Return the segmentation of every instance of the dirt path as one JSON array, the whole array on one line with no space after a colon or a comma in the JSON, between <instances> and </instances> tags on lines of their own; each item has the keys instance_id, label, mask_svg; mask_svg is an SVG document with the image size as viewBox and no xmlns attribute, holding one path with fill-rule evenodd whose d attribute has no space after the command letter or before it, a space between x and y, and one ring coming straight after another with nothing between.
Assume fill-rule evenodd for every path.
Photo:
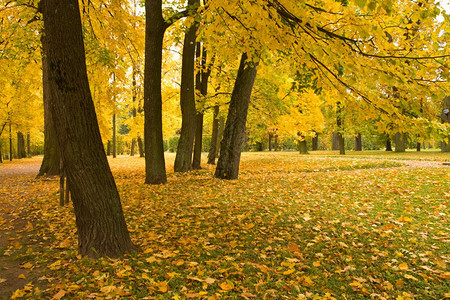
<instances>
[{"instance_id":1,"label":"dirt path","mask_svg":"<svg viewBox=\"0 0 450 300\"><path fill-rule=\"evenodd\" d=\"M39 269L31 270L23 267L25 261L19 256L15 254L11 255L8 250L12 248L19 252L24 239L23 232L29 221L27 218L26 203L38 195L29 195L27 190L30 184L34 179L39 170L43 158L31 158L29 159L17 160L0 164L0 300L7 299L18 289L22 289L27 284L31 282L36 286L42 287L42 283L38 282L39 274ZM15 201L12 204L13 197Z\"/></svg>"}]
</instances>

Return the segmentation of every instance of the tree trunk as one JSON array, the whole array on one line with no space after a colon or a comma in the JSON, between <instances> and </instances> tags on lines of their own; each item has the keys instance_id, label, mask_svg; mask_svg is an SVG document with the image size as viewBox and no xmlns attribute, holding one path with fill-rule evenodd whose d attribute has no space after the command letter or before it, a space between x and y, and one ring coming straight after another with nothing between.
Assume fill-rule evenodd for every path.
<instances>
[{"instance_id":1,"label":"tree trunk","mask_svg":"<svg viewBox=\"0 0 450 300\"><path fill-rule=\"evenodd\" d=\"M145 156L144 153L144 145L143 141L141 137L138 137L137 141L138 143L138 148L140 157L144 157Z\"/></svg>"},{"instance_id":2,"label":"tree trunk","mask_svg":"<svg viewBox=\"0 0 450 300\"><path fill-rule=\"evenodd\" d=\"M391 138L390 140L389 136L386 140L386 150L384 151L393 151L392 148Z\"/></svg>"},{"instance_id":3,"label":"tree trunk","mask_svg":"<svg viewBox=\"0 0 450 300\"><path fill-rule=\"evenodd\" d=\"M312 138L312 149L313 151L317 151L318 150L319 138L319 133L315 133L317 134Z\"/></svg>"},{"instance_id":4,"label":"tree trunk","mask_svg":"<svg viewBox=\"0 0 450 300\"><path fill-rule=\"evenodd\" d=\"M218 158L220 153L220 146L223 139L223 136L225 128L225 115L224 117L223 115L219 117L218 135L217 139L216 154L215 153L216 158ZM246 133L244 133L245 137L246 139Z\"/></svg>"},{"instance_id":5,"label":"tree trunk","mask_svg":"<svg viewBox=\"0 0 450 300\"><path fill-rule=\"evenodd\" d=\"M145 47L144 95L144 108L145 120L144 131L146 175L145 184L158 184L165 183L167 179L165 165L163 136L162 129L162 106L161 83L162 55L164 32L165 34L166 26L162 13L162 0L145 0L146 20ZM143 153L140 153L142 158Z\"/></svg>"},{"instance_id":6,"label":"tree trunk","mask_svg":"<svg viewBox=\"0 0 450 300\"><path fill-rule=\"evenodd\" d=\"M345 155L345 141L343 133L343 129L342 110L342 106L340 102L338 102L337 105L337 117L336 122L338 130L337 135L338 140L339 148L340 155Z\"/></svg>"},{"instance_id":7,"label":"tree trunk","mask_svg":"<svg viewBox=\"0 0 450 300\"><path fill-rule=\"evenodd\" d=\"M404 133L396 133L395 138L395 152L405 152L406 150L406 134Z\"/></svg>"},{"instance_id":8,"label":"tree trunk","mask_svg":"<svg viewBox=\"0 0 450 300\"><path fill-rule=\"evenodd\" d=\"M219 122L219 106L217 105L215 106L214 106L212 130L211 142L208 157L208 162L206 163L213 165L215 164L215 160L217 156L218 140L219 134L218 136Z\"/></svg>"},{"instance_id":9,"label":"tree trunk","mask_svg":"<svg viewBox=\"0 0 450 300\"><path fill-rule=\"evenodd\" d=\"M201 159L202 145L203 123L203 112L197 110L196 117L196 126L195 133L193 154L192 167L194 170L201 169ZM198 69L195 75L195 86L196 94L200 94L202 87L202 76L204 64L201 63L200 59L202 50L201 43L197 41L196 46L195 58L198 68Z\"/></svg>"},{"instance_id":10,"label":"tree trunk","mask_svg":"<svg viewBox=\"0 0 450 300\"><path fill-rule=\"evenodd\" d=\"M176 154L174 165L174 172L185 172L192 169L192 153L196 127L196 114L195 101L194 78L194 63L196 32L199 24L195 21L188 30L185 35L183 47L182 66L180 97L180 102L182 117L182 123L181 132ZM188 5L191 6L197 3L200 0L188 0Z\"/></svg>"},{"instance_id":11,"label":"tree trunk","mask_svg":"<svg viewBox=\"0 0 450 300\"><path fill-rule=\"evenodd\" d=\"M446 124L450 123L450 96L446 96L448 97L444 98L442 110L441 115L441 120L443 124L448 123ZM443 140L442 142L441 140L441 152L450 152L450 135L448 135L447 138L447 142Z\"/></svg>"},{"instance_id":12,"label":"tree trunk","mask_svg":"<svg viewBox=\"0 0 450 300\"><path fill-rule=\"evenodd\" d=\"M332 135L332 149L333 151L338 150L339 150L339 141L338 134L335 132L333 132Z\"/></svg>"},{"instance_id":13,"label":"tree trunk","mask_svg":"<svg viewBox=\"0 0 450 300\"><path fill-rule=\"evenodd\" d=\"M0 163L3 163L3 159L2 148L2 144L0 141Z\"/></svg>"},{"instance_id":14,"label":"tree trunk","mask_svg":"<svg viewBox=\"0 0 450 300\"><path fill-rule=\"evenodd\" d=\"M17 158L19 159L26 158L26 153L25 140L24 136L22 132L17 132Z\"/></svg>"},{"instance_id":15,"label":"tree trunk","mask_svg":"<svg viewBox=\"0 0 450 300\"><path fill-rule=\"evenodd\" d=\"M12 161L13 159L13 151L12 134L12 127L11 118L9 121L9 160Z\"/></svg>"},{"instance_id":16,"label":"tree trunk","mask_svg":"<svg viewBox=\"0 0 450 300\"><path fill-rule=\"evenodd\" d=\"M131 145L130 156L134 156L135 154L136 143L136 139L132 139Z\"/></svg>"},{"instance_id":17,"label":"tree trunk","mask_svg":"<svg viewBox=\"0 0 450 300\"><path fill-rule=\"evenodd\" d=\"M111 142L109 139L107 142L107 156L110 156L111 154Z\"/></svg>"},{"instance_id":18,"label":"tree trunk","mask_svg":"<svg viewBox=\"0 0 450 300\"><path fill-rule=\"evenodd\" d=\"M26 144L26 150L27 148L26 153L27 157L32 157L31 150L31 138L30 133L27 133Z\"/></svg>"},{"instance_id":19,"label":"tree trunk","mask_svg":"<svg viewBox=\"0 0 450 300\"><path fill-rule=\"evenodd\" d=\"M355 138L355 151L362 151L362 137L360 133L359 132Z\"/></svg>"},{"instance_id":20,"label":"tree trunk","mask_svg":"<svg viewBox=\"0 0 450 300\"><path fill-rule=\"evenodd\" d=\"M42 72L43 92L44 114L44 155L43 160L41 164L39 172L36 176L55 176L59 175L60 169L60 156L56 134L53 123L50 106L50 98L48 72L49 72L45 48L46 44L44 41L45 37L46 36L42 35L42 45L43 49L42 62Z\"/></svg>"},{"instance_id":21,"label":"tree trunk","mask_svg":"<svg viewBox=\"0 0 450 300\"><path fill-rule=\"evenodd\" d=\"M220 154L215 173L215 177L223 179L237 179L238 177L241 152L243 141L244 143L248 108L253 87L257 72L256 68L257 64L251 62L247 63L247 55L245 52L241 58L240 64L229 106L228 115L221 144Z\"/></svg>"},{"instance_id":22,"label":"tree trunk","mask_svg":"<svg viewBox=\"0 0 450 300\"><path fill-rule=\"evenodd\" d=\"M113 158L116 158L117 154L117 150L116 133L116 115L117 114L113 113L112 126L113 133L112 140L112 152Z\"/></svg>"},{"instance_id":23,"label":"tree trunk","mask_svg":"<svg viewBox=\"0 0 450 300\"><path fill-rule=\"evenodd\" d=\"M299 142L299 153L302 154L308 154L307 147L307 143L305 139L297 141Z\"/></svg>"},{"instance_id":24,"label":"tree trunk","mask_svg":"<svg viewBox=\"0 0 450 300\"><path fill-rule=\"evenodd\" d=\"M109 167L102 142L87 75L79 5L77 0L43 0L39 4L43 14L46 51L49 69L49 76L50 106L57 138L66 174L70 182L78 235L78 245L80 254L95 257L107 256L112 257L118 257L127 252L132 251L136 248L132 243L127 229L120 199L113 176Z\"/></svg>"}]
</instances>

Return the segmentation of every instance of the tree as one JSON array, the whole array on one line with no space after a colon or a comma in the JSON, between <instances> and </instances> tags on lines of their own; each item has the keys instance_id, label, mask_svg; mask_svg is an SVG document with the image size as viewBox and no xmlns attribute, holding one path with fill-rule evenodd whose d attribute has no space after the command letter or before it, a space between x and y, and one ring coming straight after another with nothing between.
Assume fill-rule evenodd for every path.
<instances>
[{"instance_id":1,"label":"tree","mask_svg":"<svg viewBox=\"0 0 450 300\"><path fill-rule=\"evenodd\" d=\"M195 82L194 78L195 60L196 34L198 26L198 23L194 21L185 34L183 45L182 68L180 95L180 103L182 115L182 124L180 138L178 144L174 166L174 172L185 172L192 169L192 153L195 135L196 123L197 117L195 105ZM199 0L188 0L188 7L192 8L199 6Z\"/></svg>"},{"instance_id":2,"label":"tree","mask_svg":"<svg viewBox=\"0 0 450 300\"><path fill-rule=\"evenodd\" d=\"M238 177L241 151L245 136L245 129L248 110L252 91L257 72L256 68L258 63L249 58L247 53L243 53L241 57L240 64L236 78L235 84L231 98L228 114L220 150L220 154L214 176L223 179L237 179Z\"/></svg>"},{"instance_id":3,"label":"tree","mask_svg":"<svg viewBox=\"0 0 450 300\"><path fill-rule=\"evenodd\" d=\"M80 254L96 257L101 256L117 257L136 248L131 242L125 221L119 196L114 180L107 161L100 134L87 76L80 12L77 0L44 0L39 3L44 21L45 47L49 70L49 78L50 106L61 155L67 176L71 184L72 199L74 207L78 232L79 250Z\"/></svg>"},{"instance_id":4,"label":"tree","mask_svg":"<svg viewBox=\"0 0 450 300\"><path fill-rule=\"evenodd\" d=\"M449 126L450 124L450 112L449 114L450 108L450 96L446 96L443 101L441 115L440 115L442 123L447 126ZM450 134L448 134L441 143L441 151L444 152L450 152Z\"/></svg>"}]
</instances>

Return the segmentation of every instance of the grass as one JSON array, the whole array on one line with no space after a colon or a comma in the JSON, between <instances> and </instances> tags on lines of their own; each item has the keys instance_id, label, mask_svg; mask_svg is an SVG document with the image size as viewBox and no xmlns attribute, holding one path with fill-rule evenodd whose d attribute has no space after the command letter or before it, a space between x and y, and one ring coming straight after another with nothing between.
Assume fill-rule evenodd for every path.
<instances>
[{"instance_id":1,"label":"grass","mask_svg":"<svg viewBox=\"0 0 450 300\"><path fill-rule=\"evenodd\" d=\"M393 156L370 152L355 157L338 158L325 153L306 156L295 153L244 153L239 181L222 181L212 177L213 167L184 174L173 174L173 155L168 155L168 181L166 185L144 186L144 161L139 158L120 157L110 161L118 186L132 239L143 251L116 260L106 259L92 260L78 256L76 252L76 233L72 208L58 206L57 181L44 181L25 178L29 195L43 191L30 205L35 212L31 217L35 225L22 233L37 236L49 243L44 252L38 245L9 246L8 254L22 256L35 267L43 268L48 289L37 291L32 285L20 295L30 298L47 298L64 294L64 299L113 298L140 299L284 299L430 299L448 298L449 228L448 218L449 186L448 167L411 168L392 160L418 158L411 154ZM428 161L448 161L448 154L427 153L419 158Z\"/></svg>"}]
</instances>

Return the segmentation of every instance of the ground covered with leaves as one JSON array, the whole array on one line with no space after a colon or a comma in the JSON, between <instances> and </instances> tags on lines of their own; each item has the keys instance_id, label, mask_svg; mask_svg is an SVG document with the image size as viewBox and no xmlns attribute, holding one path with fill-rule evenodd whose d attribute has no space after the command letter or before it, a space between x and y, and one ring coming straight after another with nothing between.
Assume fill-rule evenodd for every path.
<instances>
[{"instance_id":1,"label":"ground covered with leaves","mask_svg":"<svg viewBox=\"0 0 450 300\"><path fill-rule=\"evenodd\" d=\"M0 251L0 291L7 291L6 287L14 280L22 283L21 287L11 292L12 298L97 299L315 299L441 299L449 297L449 216L450 184L449 167L441 164L450 158L448 154L429 153L417 155L391 156L367 153L356 157L330 156L328 152L320 155L300 155L296 153L247 153L243 155L239 181L225 181L212 178L214 167L204 165L204 169L184 174L173 173L173 155L167 156L168 184L152 186L144 185L144 159L136 157L121 157L109 160L117 182L132 239L142 250L121 259L90 259L77 255L77 237L72 207L58 207L58 180L37 179L31 174L1 176L5 169L17 169L27 162L39 163L39 159L30 159L0 165L1 216L0 229L6 242ZM19 272L4 277L13 262L17 264Z\"/></svg>"}]
</instances>

